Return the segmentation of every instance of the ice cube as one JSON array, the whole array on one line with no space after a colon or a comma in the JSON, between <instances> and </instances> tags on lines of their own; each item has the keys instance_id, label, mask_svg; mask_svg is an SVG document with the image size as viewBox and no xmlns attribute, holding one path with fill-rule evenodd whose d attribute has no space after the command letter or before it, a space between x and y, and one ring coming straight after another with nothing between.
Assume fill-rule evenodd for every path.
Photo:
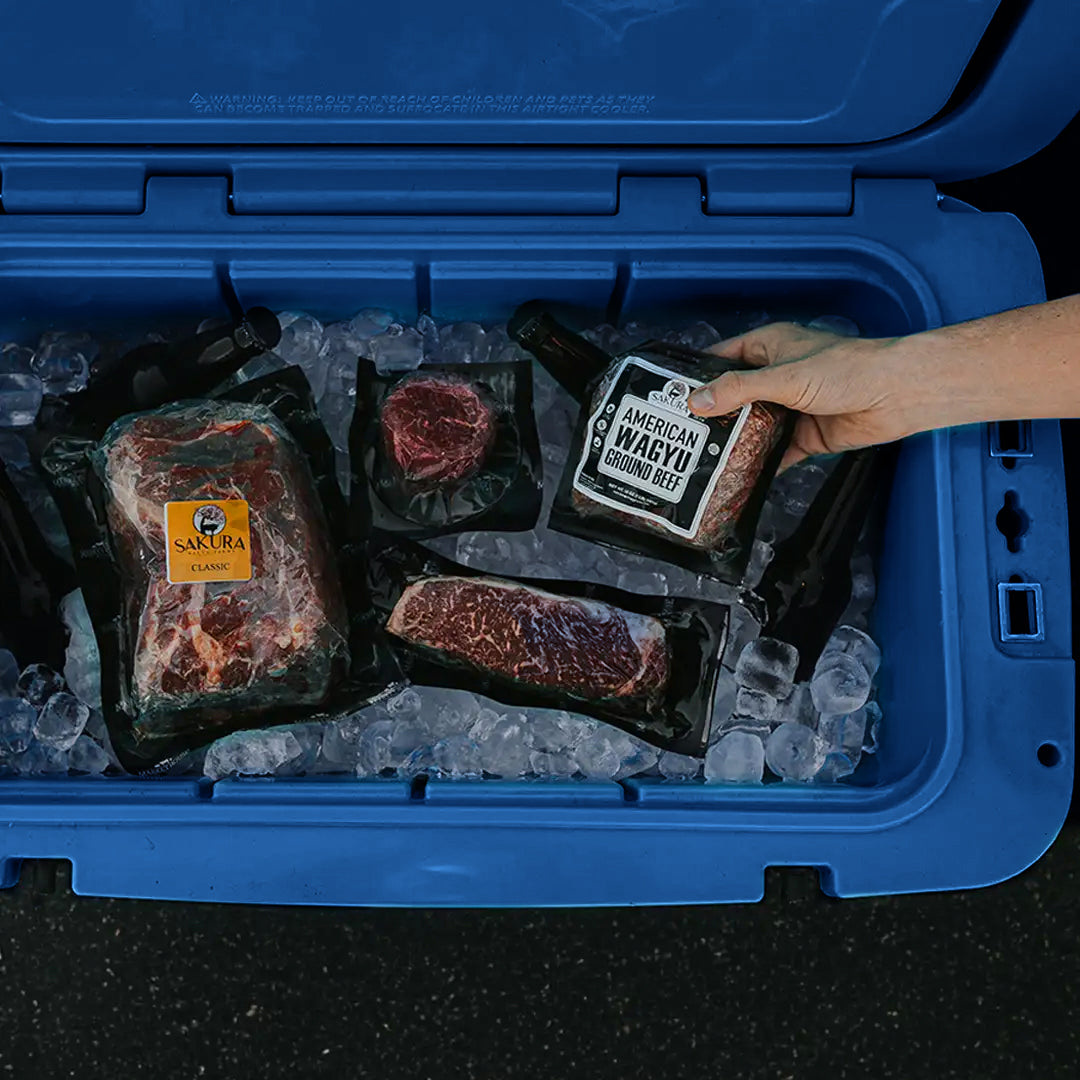
<instances>
[{"instance_id":1,"label":"ice cube","mask_svg":"<svg viewBox=\"0 0 1080 1080\"><path fill-rule=\"evenodd\" d=\"M704 775L707 782L727 781L732 782L760 782L763 776L765 756L762 740L755 734L742 731L733 731L726 734L709 749L704 760Z\"/></svg>"},{"instance_id":2,"label":"ice cube","mask_svg":"<svg viewBox=\"0 0 1080 1080\"><path fill-rule=\"evenodd\" d=\"M390 746L390 767L400 768L411 754L419 747L431 744L428 725L418 717L406 717L395 721Z\"/></svg>"},{"instance_id":3,"label":"ice cube","mask_svg":"<svg viewBox=\"0 0 1080 1080\"><path fill-rule=\"evenodd\" d=\"M881 651L879 647L868 634L852 626L844 625L835 630L826 645L822 653L823 657L835 654L847 654L858 660L866 670L871 680L879 669L881 661Z\"/></svg>"},{"instance_id":4,"label":"ice cube","mask_svg":"<svg viewBox=\"0 0 1080 1080\"><path fill-rule=\"evenodd\" d=\"M392 747L395 730L398 722L390 719L380 719L369 725L359 738L356 772L358 776L374 777L380 775L385 770L392 767L391 763L393 758Z\"/></svg>"},{"instance_id":5,"label":"ice cube","mask_svg":"<svg viewBox=\"0 0 1080 1080\"><path fill-rule=\"evenodd\" d=\"M755 539L752 545L749 558L743 579L744 586L749 589L755 589L760 582L768 565L772 560L774 553L771 544L762 539Z\"/></svg>"},{"instance_id":6,"label":"ice cube","mask_svg":"<svg viewBox=\"0 0 1080 1080\"><path fill-rule=\"evenodd\" d=\"M509 540L497 534L482 532L462 533L458 538L457 553L457 561L469 567L483 569L506 569L512 558L513 550Z\"/></svg>"},{"instance_id":7,"label":"ice cube","mask_svg":"<svg viewBox=\"0 0 1080 1080\"><path fill-rule=\"evenodd\" d=\"M569 713L563 712L557 714L557 721L564 732L566 737L566 746L570 749L575 749L587 738L599 729L599 723L592 719Z\"/></svg>"},{"instance_id":8,"label":"ice cube","mask_svg":"<svg viewBox=\"0 0 1080 1080\"><path fill-rule=\"evenodd\" d=\"M13 766L20 775L60 775L68 773L68 752L50 745L34 742L29 747L24 754L13 760Z\"/></svg>"},{"instance_id":9,"label":"ice cube","mask_svg":"<svg viewBox=\"0 0 1080 1080\"><path fill-rule=\"evenodd\" d=\"M739 655L734 671L736 683L752 690L761 691L777 699L786 698L791 691L799 659L798 651L794 646L772 638L762 637L748 643Z\"/></svg>"},{"instance_id":10,"label":"ice cube","mask_svg":"<svg viewBox=\"0 0 1080 1080\"><path fill-rule=\"evenodd\" d=\"M470 736L479 743L483 743L493 732L504 715L486 705L478 713L469 731Z\"/></svg>"},{"instance_id":11,"label":"ice cube","mask_svg":"<svg viewBox=\"0 0 1080 1080\"><path fill-rule=\"evenodd\" d=\"M721 336L717 330L707 322L700 321L677 333L676 340L681 344L693 349L705 350L721 341Z\"/></svg>"},{"instance_id":12,"label":"ice cube","mask_svg":"<svg viewBox=\"0 0 1080 1080\"><path fill-rule=\"evenodd\" d=\"M656 747L640 739L630 736L628 740L628 747L622 749L622 762L614 779L621 780L647 772L656 766L659 758L659 752Z\"/></svg>"},{"instance_id":13,"label":"ice cube","mask_svg":"<svg viewBox=\"0 0 1080 1080\"><path fill-rule=\"evenodd\" d=\"M529 748L522 716L501 716L489 727L480 725L479 720L470 733L475 740L478 726L485 737L478 739L484 772L510 780L524 774L528 767L529 759Z\"/></svg>"},{"instance_id":14,"label":"ice cube","mask_svg":"<svg viewBox=\"0 0 1080 1080\"><path fill-rule=\"evenodd\" d=\"M483 363L488 359L490 345L483 327L475 323L460 323L441 327L438 360L444 363Z\"/></svg>"},{"instance_id":15,"label":"ice cube","mask_svg":"<svg viewBox=\"0 0 1080 1080\"><path fill-rule=\"evenodd\" d=\"M87 735L83 734L79 737L71 748L68 755L68 767L72 772L94 775L101 775L112 763L109 752Z\"/></svg>"},{"instance_id":16,"label":"ice cube","mask_svg":"<svg viewBox=\"0 0 1080 1080\"><path fill-rule=\"evenodd\" d=\"M15 697L19 674L19 670L16 658L12 652L5 648L0 648L0 697Z\"/></svg>"},{"instance_id":17,"label":"ice cube","mask_svg":"<svg viewBox=\"0 0 1080 1080\"><path fill-rule=\"evenodd\" d=\"M85 603L82 590L78 589L68 594L61 601L59 607L61 616L69 635L65 656L64 677L68 686L75 695L92 708L101 708L101 673L99 652L96 638Z\"/></svg>"},{"instance_id":18,"label":"ice cube","mask_svg":"<svg viewBox=\"0 0 1080 1080\"><path fill-rule=\"evenodd\" d=\"M37 710L22 698L5 697L0 699L0 759L23 753L30 744L34 725L37 718Z\"/></svg>"},{"instance_id":19,"label":"ice cube","mask_svg":"<svg viewBox=\"0 0 1080 1080\"><path fill-rule=\"evenodd\" d=\"M8 427L15 428L30 426L35 422L42 400L44 390L41 380L34 374L0 374L0 428Z\"/></svg>"},{"instance_id":20,"label":"ice cube","mask_svg":"<svg viewBox=\"0 0 1080 1080\"><path fill-rule=\"evenodd\" d=\"M466 734L460 733L448 736L436 742L432 749L433 762L441 774L451 779L475 778L482 776L481 750L478 744Z\"/></svg>"},{"instance_id":21,"label":"ice cube","mask_svg":"<svg viewBox=\"0 0 1080 1080\"><path fill-rule=\"evenodd\" d=\"M526 735L530 747L538 750L555 752L565 749L569 744L567 730L559 720L559 713L537 712L526 718Z\"/></svg>"},{"instance_id":22,"label":"ice cube","mask_svg":"<svg viewBox=\"0 0 1080 1080\"><path fill-rule=\"evenodd\" d=\"M18 680L16 688L18 694L39 710L53 695L62 691L65 685L62 677L45 664L31 664L23 670Z\"/></svg>"},{"instance_id":23,"label":"ice cube","mask_svg":"<svg viewBox=\"0 0 1080 1080\"><path fill-rule=\"evenodd\" d=\"M353 337L366 340L381 334L395 323L392 314L384 310L368 308L361 311L349 321L349 331Z\"/></svg>"},{"instance_id":24,"label":"ice cube","mask_svg":"<svg viewBox=\"0 0 1080 1080\"><path fill-rule=\"evenodd\" d=\"M43 744L61 750L69 750L82 733L90 714L90 710L88 706L69 693L60 692L54 694L48 699L37 718L33 728L36 739Z\"/></svg>"},{"instance_id":25,"label":"ice cube","mask_svg":"<svg viewBox=\"0 0 1080 1080\"><path fill-rule=\"evenodd\" d=\"M867 716L864 708L853 713L844 715L830 715L821 717L817 730L820 737L825 743L828 751L845 754L856 765L862 752L866 730Z\"/></svg>"},{"instance_id":26,"label":"ice cube","mask_svg":"<svg viewBox=\"0 0 1080 1080\"><path fill-rule=\"evenodd\" d=\"M760 635L760 625L746 608L739 603L730 607L728 634L722 660L723 666L733 671L745 647Z\"/></svg>"},{"instance_id":27,"label":"ice cube","mask_svg":"<svg viewBox=\"0 0 1080 1080\"><path fill-rule=\"evenodd\" d=\"M533 750L529 754L529 771L539 778L564 779L574 775L576 768L574 761L567 753Z\"/></svg>"},{"instance_id":28,"label":"ice cube","mask_svg":"<svg viewBox=\"0 0 1080 1080\"><path fill-rule=\"evenodd\" d=\"M600 729L586 737L575 749L574 756L577 767L588 779L614 779L622 766L624 744L612 729Z\"/></svg>"},{"instance_id":29,"label":"ice cube","mask_svg":"<svg viewBox=\"0 0 1080 1080\"><path fill-rule=\"evenodd\" d=\"M818 662L810 685L813 703L822 715L854 713L866 703L871 687L871 678L865 666L853 654L835 653L824 653Z\"/></svg>"},{"instance_id":30,"label":"ice cube","mask_svg":"<svg viewBox=\"0 0 1080 1080\"><path fill-rule=\"evenodd\" d=\"M702 763L700 759L693 757L666 751L660 754L658 765L661 775L670 780L690 780L696 778L701 769Z\"/></svg>"},{"instance_id":31,"label":"ice cube","mask_svg":"<svg viewBox=\"0 0 1080 1080\"><path fill-rule=\"evenodd\" d=\"M424 714L429 726L433 742L445 737L470 731L480 711L480 704L474 695L461 691L448 690L440 693L438 697L426 699Z\"/></svg>"},{"instance_id":32,"label":"ice cube","mask_svg":"<svg viewBox=\"0 0 1080 1080\"><path fill-rule=\"evenodd\" d=\"M204 775L215 780L232 775L243 776L266 776L274 774L303 754L303 749L294 732L280 729L242 731L231 734L213 743L207 752L203 767Z\"/></svg>"},{"instance_id":33,"label":"ice cube","mask_svg":"<svg viewBox=\"0 0 1080 1080\"><path fill-rule=\"evenodd\" d=\"M601 324L601 325L583 330L582 336L604 351L613 356L623 351L623 334L610 324Z\"/></svg>"},{"instance_id":34,"label":"ice cube","mask_svg":"<svg viewBox=\"0 0 1080 1080\"><path fill-rule=\"evenodd\" d=\"M794 723L782 723L776 727L769 737L765 747L766 762L771 770L780 778L804 781L812 779L822 766L826 756L826 745L814 731L802 724Z\"/></svg>"},{"instance_id":35,"label":"ice cube","mask_svg":"<svg viewBox=\"0 0 1080 1080\"><path fill-rule=\"evenodd\" d=\"M34 350L12 342L4 344L0 349L0 374L28 374L31 370L30 365L34 355Z\"/></svg>"},{"instance_id":36,"label":"ice cube","mask_svg":"<svg viewBox=\"0 0 1080 1080\"><path fill-rule=\"evenodd\" d=\"M800 723L811 728L816 728L818 723L818 712L814 706L809 683L800 683L795 686L787 697L778 703L775 719L779 722L787 722Z\"/></svg>"},{"instance_id":37,"label":"ice cube","mask_svg":"<svg viewBox=\"0 0 1080 1080\"><path fill-rule=\"evenodd\" d=\"M846 755L839 753L828 753L818 773L813 777L814 781L827 783L837 781L851 775L854 771L855 765Z\"/></svg>"},{"instance_id":38,"label":"ice cube","mask_svg":"<svg viewBox=\"0 0 1080 1080\"><path fill-rule=\"evenodd\" d=\"M876 701L869 701L864 708L866 720L863 752L869 754L876 753L880 742L880 727L882 719L882 711Z\"/></svg>"},{"instance_id":39,"label":"ice cube","mask_svg":"<svg viewBox=\"0 0 1080 1080\"><path fill-rule=\"evenodd\" d=\"M859 337L861 332L859 326L852 319L839 315L823 315L814 319L808 324L809 328L819 330L846 337Z\"/></svg>"},{"instance_id":40,"label":"ice cube","mask_svg":"<svg viewBox=\"0 0 1080 1080\"><path fill-rule=\"evenodd\" d=\"M309 372L316 367L322 347L325 328L319 320L305 313L295 312L283 312L278 315L279 322L282 328L281 338L275 351L290 364L297 364ZM313 384L313 390L318 391Z\"/></svg>"},{"instance_id":41,"label":"ice cube","mask_svg":"<svg viewBox=\"0 0 1080 1080\"><path fill-rule=\"evenodd\" d=\"M96 357L98 351L88 336L76 334L58 338L40 345L31 361L31 371L41 379L45 392L57 395L75 393L84 389L89 381L90 365Z\"/></svg>"},{"instance_id":42,"label":"ice cube","mask_svg":"<svg viewBox=\"0 0 1080 1080\"><path fill-rule=\"evenodd\" d=\"M362 711L338 719L326 725L322 735L321 751L323 759L332 766L338 766L349 769L354 768L359 757L359 742L364 732L371 725L372 717L369 711Z\"/></svg>"},{"instance_id":43,"label":"ice cube","mask_svg":"<svg viewBox=\"0 0 1080 1080\"><path fill-rule=\"evenodd\" d=\"M743 686L738 689L735 700L734 717L740 719L746 718L762 724L768 724L774 719L777 709L777 702L775 698L762 691Z\"/></svg>"},{"instance_id":44,"label":"ice cube","mask_svg":"<svg viewBox=\"0 0 1080 1080\"><path fill-rule=\"evenodd\" d=\"M668 586L665 576L661 573L632 569L618 572L617 584L619 588L627 592L643 595L657 595L662 596L668 594Z\"/></svg>"},{"instance_id":45,"label":"ice cube","mask_svg":"<svg viewBox=\"0 0 1080 1080\"><path fill-rule=\"evenodd\" d=\"M755 532L756 539L770 546L783 536L793 530L797 521L785 513L777 498L771 497L763 504Z\"/></svg>"},{"instance_id":46,"label":"ice cube","mask_svg":"<svg viewBox=\"0 0 1080 1080\"><path fill-rule=\"evenodd\" d=\"M384 373L413 370L419 367L423 360L423 338L415 328L392 324L384 332L373 338L367 343L367 355L371 358L379 372Z\"/></svg>"},{"instance_id":47,"label":"ice cube","mask_svg":"<svg viewBox=\"0 0 1080 1080\"><path fill-rule=\"evenodd\" d=\"M419 715L424 704L420 694L415 689L407 688L388 700L385 705L387 713L394 719L401 719Z\"/></svg>"},{"instance_id":48,"label":"ice cube","mask_svg":"<svg viewBox=\"0 0 1080 1080\"><path fill-rule=\"evenodd\" d=\"M787 513L796 517L803 517L827 476L822 466L812 463L804 463L789 468L774 481L774 486L781 508Z\"/></svg>"},{"instance_id":49,"label":"ice cube","mask_svg":"<svg viewBox=\"0 0 1080 1080\"><path fill-rule=\"evenodd\" d=\"M718 676L712 704L710 738L719 737L719 732L723 730L734 713L738 687L733 676L729 671L721 670Z\"/></svg>"}]
</instances>

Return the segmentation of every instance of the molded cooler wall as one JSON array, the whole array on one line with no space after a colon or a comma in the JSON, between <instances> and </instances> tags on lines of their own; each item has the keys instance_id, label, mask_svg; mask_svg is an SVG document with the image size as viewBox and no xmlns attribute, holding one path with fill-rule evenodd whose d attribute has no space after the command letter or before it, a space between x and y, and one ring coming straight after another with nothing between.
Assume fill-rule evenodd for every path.
<instances>
[{"instance_id":1,"label":"molded cooler wall","mask_svg":"<svg viewBox=\"0 0 1080 1080\"><path fill-rule=\"evenodd\" d=\"M1058 427L1035 423L1032 455L1009 470L991 456L983 427L912 438L903 448L891 500L874 630L886 654L879 693L885 716L882 749L851 785L724 787L634 781L612 784L431 781L419 798L404 783L342 780L157 781L4 780L0 796L0 885L13 883L20 857L69 858L80 892L111 895L304 903L509 905L703 902L759 898L767 865L817 865L826 890L841 895L973 886L1009 877L1037 858L1055 836L1069 804L1073 758L1073 676L1065 501ZM622 178L615 213L577 216L257 216L230 213L225 178L150 178L142 214L0 216L0 331L21 339L48 325L101 329L128 317L150 326L218 311L224 274L244 301L341 317L365 306L388 306L407 319L429 307L437 319L504 319L518 302L537 296L589 305L623 319L690 307L723 327L730 310L849 314L869 337L891 335L962 320L1043 298L1036 250L1018 221L938 199L930 181L857 180L849 215L722 217L704 214L696 178ZM1044 641L1004 645L1000 640L997 585L1016 576L1042 585ZM994 525L1006 491L1015 491L1031 525L1014 554ZM1057 766L1042 765L1036 751L1049 742L1061 754Z\"/></svg>"}]
</instances>

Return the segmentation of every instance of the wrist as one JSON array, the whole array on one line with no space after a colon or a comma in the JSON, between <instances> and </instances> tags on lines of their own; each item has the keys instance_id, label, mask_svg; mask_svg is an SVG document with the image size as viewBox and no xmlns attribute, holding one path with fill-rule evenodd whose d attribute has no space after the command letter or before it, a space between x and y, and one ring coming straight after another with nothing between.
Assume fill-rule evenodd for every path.
<instances>
[{"instance_id":1,"label":"wrist","mask_svg":"<svg viewBox=\"0 0 1080 1080\"><path fill-rule=\"evenodd\" d=\"M983 361L985 354L977 343L957 341L956 327L945 327L893 339L881 339L881 362L904 435L998 418L1004 404L997 400L1004 388L993 372L986 370Z\"/></svg>"}]
</instances>

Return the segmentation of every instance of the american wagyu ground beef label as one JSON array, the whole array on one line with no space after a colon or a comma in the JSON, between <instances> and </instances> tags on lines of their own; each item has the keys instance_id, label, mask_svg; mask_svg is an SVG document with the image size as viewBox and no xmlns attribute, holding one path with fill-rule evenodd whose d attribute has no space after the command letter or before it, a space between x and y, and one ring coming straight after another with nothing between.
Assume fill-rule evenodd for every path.
<instances>
[{"instance_id":1,"label":"american wagyu ground beef label","mask_svg":"<svg viewBox=\"0 0 1080 1080\"><path fill-rule=\"evenodd\" d=\"M662 368L642 358L629 355L616 367L607 390L587 422L582 450L573 479L573 489L592 500L632 516L655 522L676 536L688 538L697 534L707 504L751 409L750 405L723 417L705 418L692 415L687 404L691 391L704 383Z\"/></svg>"}]
</instances>

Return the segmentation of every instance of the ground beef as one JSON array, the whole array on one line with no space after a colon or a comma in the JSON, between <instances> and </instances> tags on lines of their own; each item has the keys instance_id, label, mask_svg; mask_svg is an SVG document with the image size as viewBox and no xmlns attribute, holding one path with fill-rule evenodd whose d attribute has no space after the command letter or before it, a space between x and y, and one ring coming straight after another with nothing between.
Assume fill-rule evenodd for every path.
<instances>
[{"instance_id":1,"label":"ground beef","mask_svg":"<svg viewBox=\"0 0 1080 1080\"><path fill-rule=\"evenodd\" d=\"M344 646L346 625L344 603L310 470L290 435L267 408L233 403L202 403L131 417L113 426L100 453L110 527L126 585L125 614L132 651L130 658L130 702L139 713L158 708L173 709L214 702L236 709L253 706L317 703L328 692L333 658ZM164 511L167 501L244 499L249 506L252 571L251 581L170 584L166 573Z\"/></svg>"},{"instance_id":2,"label":"ground beef","mask_svg":"<svg viewBox=\"0 0 1080 1080\"><path fill-rule=\"evenodd\" d=\"M491 448L496 435L496 417L494 407L479 390L465 381L442 377L421 375L403 381L388 395L379 418L384 448L391 462L406 480L432 485L464 480L480 468Z\"/></svg>"},{"instance_id":3,"label":"ground beef","mask_svg":"<svg viewBox=\"0 0 1080 1080\"><path fill-rule=\"evenodd\" d=\"M730 538L760 478L764 466L784 433L788 412L783 407L767 402L756 402L752 407L709 500L697 531L692 537L677 536L658 523L602 504L576 488L571 491L571 504L580 515L608 517L637 530L658 534L671 542L695 549L710 551L721 549ZM592 395L591 410L599 408L612 381L609 376L601 381Z\"/></svg>"},{"instance_id":4,"label":"ground beef","mask_svg":"<svg viewBox=\"0 0 1080 1080\"><path fill-rule=\"evenodd\" d=\"M666 631L658 619L622 610L596 600L558 596L531 586L485 578L444 576L423 579L408 586L394 607L386 628L394 635L485 672L538 687L557 689L588 699L656 698L663 692L670 674Z\"/></svg>"}]
</instances>

